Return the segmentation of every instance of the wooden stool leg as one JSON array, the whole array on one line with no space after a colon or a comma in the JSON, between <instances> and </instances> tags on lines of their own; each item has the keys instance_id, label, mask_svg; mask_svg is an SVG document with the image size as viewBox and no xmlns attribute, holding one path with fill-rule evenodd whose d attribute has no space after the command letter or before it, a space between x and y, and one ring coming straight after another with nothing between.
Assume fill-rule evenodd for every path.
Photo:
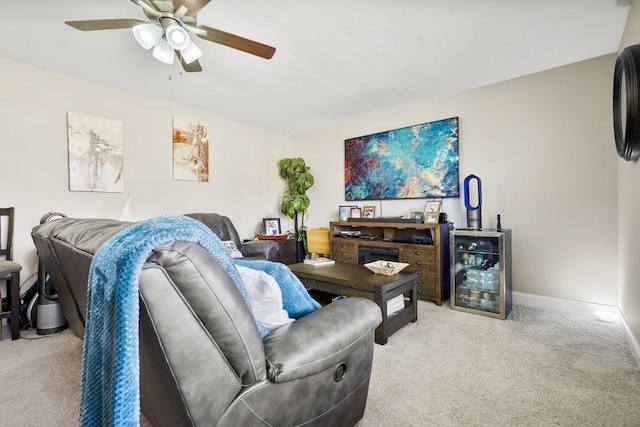
<instances>
[{"instance_id":1,"label":"wooden stool leg","mask_svg":"<svg viewBox=\"0 0 640 427\"><path fill-rule=\"evenodd\" d=\"M20 338L19 314L20 312L20 292L19 288L20 284L20 272L14 272L11 276L10 285L7 286L7 298L10 305L11 315L10 314L12 340L16 340Z\"/></svg>"}]
</instances>

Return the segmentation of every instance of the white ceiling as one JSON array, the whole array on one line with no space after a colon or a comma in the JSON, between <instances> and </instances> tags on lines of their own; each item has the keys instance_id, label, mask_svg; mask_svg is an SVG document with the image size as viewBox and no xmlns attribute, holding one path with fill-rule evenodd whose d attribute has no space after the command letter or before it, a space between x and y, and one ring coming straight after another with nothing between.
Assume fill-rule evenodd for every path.
<instances>
[{"instance_id":1,"label":"white ceiling","mask_svg":"<svg viewBox=\"0 0 640 427\"><path fill-rule=\"evenodd\" d=\"M113 87L174 103L182 104L241 121L293 133L315 128L376 111L469 89L618 51L631 0L212 0L198 15L198 23L216 28L276 47L274 58L267 60L197 38L196 42L204 53L200 61L204 72L180 74L180 64L169 66L159 62L137 44L130 30L82 32L65 25L64 20L120 18L145 18L140 8L128 0L2 0L3 22L0 26L0 56Z\"/></svg>"}]
</instances>

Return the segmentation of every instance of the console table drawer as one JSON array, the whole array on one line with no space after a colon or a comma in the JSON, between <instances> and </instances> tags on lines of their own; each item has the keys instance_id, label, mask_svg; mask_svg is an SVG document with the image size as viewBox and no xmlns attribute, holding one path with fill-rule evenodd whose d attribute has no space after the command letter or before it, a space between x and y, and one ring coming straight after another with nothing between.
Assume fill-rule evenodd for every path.
<instances>
[{"instance_id":1,"label":"console table drawer","mask_svg":"<svg viewBox=\"0 0 640 427\"><path fill-rule=\"evenodd\" d=\"M409 265L406 269L407 272L416 272L417 274L417 280L419 284L421 282L434 281L436 280L436 274L435 270L416 269Z\"/></svg>"},{"instance_id":2,"label":"console table drawer","mask_svg":"<svg viewBox=\"0 0 640 427\"><path fill-rule=\"evenodd\" d=\"M436 252L435 247L426 245L422 246L413 246L402 249L402 259L411 264L418 260L423 262L428 261L435 263L436 259Z\"/></svg>"},{"instance_id":3,"label":"console table drawer","mask_svg":"<svg viewBox=\"0 0 640 427\"><path fill-rule=\"evenodd\" d=\"M332 247L331 256L336 262L350 264L357 264L358 262L357 245L353 242L344 241L338 240L334 240Z\"/></svg>"},{"instance_id":4,"label":"console table drawer","mask_svg":"<svg viewBox=\"0 0 640 427\"><path fill-rule=\"evenodd\" d=\"M417 270L422 270L426 272L436 272L436 257L434 248L429 246L416 248L414 247L408 248L404 248L400 257L399 261L410 264L407 268Z\"/></svg>"},{"instance_id":5,"label":"console table drawer","mask_svg":"<svg viewBox=\"0 0 640 427\"><path fill-rule=\"evenodd\" d=\"M432 298L437 296L436 283L434 279L430 281L425 283L419 283L417 288L418 298Z\"/></svg>"},{"instance_id":6,"label":"console table drawer","mask_svg":"<svg viewBox=\"0 0 640 427\"><path fill-rule=\"evenodd\" d=\"M416 272L417 276L416 280L418 291L418 297L433 297L437 295L436 288L437 277L435 269L435 266L432 265L430 269L418 268L419 266L410 265L403 271L412 272Z\"/></svg>"},{"instance_id":7,"label":"console table drawer","mask_svg":"<svg viewBox=\"0 0 640 427\"><path fill-rule=\"evenodd\" d=\"M407 269L421 270L434 273L436 272L436 265L435 260L426 260L423 258L413 258L401 257L400 262L408 263Z\"/></svg>"}]
</instances>

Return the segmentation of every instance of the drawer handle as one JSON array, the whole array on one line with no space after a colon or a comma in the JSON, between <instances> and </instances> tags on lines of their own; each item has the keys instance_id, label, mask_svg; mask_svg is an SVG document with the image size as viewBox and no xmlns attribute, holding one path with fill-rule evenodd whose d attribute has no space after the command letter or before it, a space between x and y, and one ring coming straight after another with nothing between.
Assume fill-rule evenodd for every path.
<instances>
[{"instance_id":1,"label":"drawer handle","mask_svg":"<svg viewBox=\"0 0 640 427\"><path fill-rule=\"evenodd\" d=\"M422 252L420 251L415 251L415 255L421 256L422 254Z\"/></svg>"},{"instance_id":2,"label":"drawer handle","mask_svg":"<svg viewBox=\"0 0 640 427\"><path fill-rule=\"evenodd\" d=\"M346 253L344 252L341 253L342 256L346 256Z\"/></svg>"},{"instance_id":3,"label":"drawer handle","mask_svg":"<svg viewBox=\"0 0 640 427\"><path fill-rule=\"evenodd\" d=\"M417 279L417 284L422 284L423 282L424 281L418 280Z\"/></svg>"},{"instance_id":4,"label":"drawer handle","mask_svg":"<svg viewBox=\"0 0 640 427\"><path fill-rule=\"evenodd\" d=\"M345 244L341 244L341 248L346 248L346 245Z\"/></svg>"},{"instance_id":5,"label":"drawer handle","mask_svg":"<svg viewBox=\"0 0 640 427\"><path fill-rule=\"evenodd\" d=\"M423 271L421 270L419 270L415 272L419 275L422 275L423 273Z\"/></svg>"},{"instance_id":6,"label":"drawer handle","mask_svg":"<svg viewBox=\"0 0 640 427\"><path fill-rule=\"evenodd\" d=\"M417 293L421 294L425 293L420 289L419 290L418 288Z\"/></svg>"},{"instance_id":7,"label":"drawer handle","mask_svg":"<svg viewBox=\"0 0 640 427\"><path fill-rule=\"evenodd\" d=\"M346 260L341 260L341 263L346 264Z\"/></svg>"},{"instance_id":8,"label":"drawer handle","mask_svg":"<svg viewBox=\"0 0 640 427\"><path fill-rule=\"evenodd\" d=\"M422 261L421 260L417 260L416 262L415 260L415 264L420 265L422 265Z\"/></svg>"}]
</instances>

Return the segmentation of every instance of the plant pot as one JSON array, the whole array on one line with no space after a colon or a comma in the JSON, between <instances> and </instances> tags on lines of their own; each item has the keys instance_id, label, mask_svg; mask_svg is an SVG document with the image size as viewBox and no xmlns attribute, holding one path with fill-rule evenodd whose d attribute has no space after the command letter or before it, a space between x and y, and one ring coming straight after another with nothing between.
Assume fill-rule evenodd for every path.
<instances>
[{"instance_id":1,"label":"plant pot","mask_svg":"<svg viewBox=\"0 0 640 427\"><path fill-rule=\"evenodd\" d=\"M303 262L306 256L305 246L303 241L297 241L296 244L296 261L299 262Z\"/></svg>"}]
</instances>

